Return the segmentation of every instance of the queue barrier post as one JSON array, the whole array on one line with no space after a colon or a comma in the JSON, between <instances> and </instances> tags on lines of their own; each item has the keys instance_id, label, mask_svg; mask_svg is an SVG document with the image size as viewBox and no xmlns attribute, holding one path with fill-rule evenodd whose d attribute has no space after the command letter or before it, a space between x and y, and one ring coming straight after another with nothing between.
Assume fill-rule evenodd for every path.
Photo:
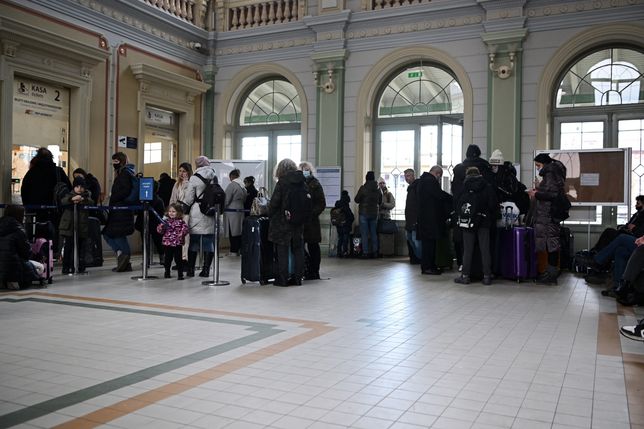
<instances>
[{"instance_id":1,"label":"queue barrier post","mask_svg":"<svg viewBox=\"0 0 644 429\"><path fill-rule=\"evenodd\" d=\"M135 280L144 281L159 278L156 276L148 276L148 256L149 248L148 250L149 236L149 204L146 200L143 203L143 249L142 276L136 276L130 277Z\"/></svg>"},{"instance_id":2,"label":"queue barrier post","mask_svg":"<svg viewBox=\"0 0 644 429\"><path fill-rule=\"evenodd\" d=\"M201 285L208 286L225 286L230 284L230 282L223 280L219 280L219 234L220 214L219 205L215 205L214 210L215 210L214 223L214 249L212 267L213 267L212 274L212 280L208 281L203 281Z\"/></svg>"}]
</instances>

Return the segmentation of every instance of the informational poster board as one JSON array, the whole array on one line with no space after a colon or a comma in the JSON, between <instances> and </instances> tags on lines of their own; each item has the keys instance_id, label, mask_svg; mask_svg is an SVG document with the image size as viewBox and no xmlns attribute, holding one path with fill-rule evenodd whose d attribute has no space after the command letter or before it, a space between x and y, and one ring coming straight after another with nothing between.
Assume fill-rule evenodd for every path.
<instances>
[{"instance_id":1,"label":"informational poster board","mask_svg":"<svg viewBox=\"0 0 644 429\"><path fill-rule=\"evenodd\" d=\"M225 189L230 182L229 177L229 173L234 169L240 169L240 179L242 180L246 177L251 176L255 177L255 186L258 190L261 187L267 187L267 182L266 161L262 160L210 160L210 164L214 168L218 178L219 184Z\"/></svg>"},{"instance_id":2,"label":"informational poster board","mask_svg":"<svg viewBox=\"0 0 644 429\"><path fill-rule=\"evenodd\" d=\"M341 167L335 166L330 167L317 167L315 176L319 181L323 188L327 207L334 207L335 202L340 199L341 189Z\"/></svg>"},{"instance_id":3,"label":"informational poster board","mask_svg":"<svg viewBox=\"0 0 644 429\"><path fill-rule=\"evenodd\" d=\"M535 151L535 156L540 153L548 153L551 158L561 161L567 169L566 188L566 193L572 205L582 206L595 205L605 205L609 206L630 204L631 148L611 148L609 149L585 150L545 150ZM540 179L537 175L535 170L535 178Z\"/></svg>"}]
</instances>

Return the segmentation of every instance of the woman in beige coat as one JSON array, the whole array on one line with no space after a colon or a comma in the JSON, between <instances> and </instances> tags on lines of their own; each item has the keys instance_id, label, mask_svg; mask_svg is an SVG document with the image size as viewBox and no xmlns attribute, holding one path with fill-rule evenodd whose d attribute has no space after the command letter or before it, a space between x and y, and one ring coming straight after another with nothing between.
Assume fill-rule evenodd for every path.
<instances>
[{"instance_id":1,"label":"woman in beige coat","mask_svg":"<svg viewBox=\"0 0 644 429\"><path fill-rule=\"evenodd\" d=\"M192 173L192 167L190 163L181 163L179 166L177 179L173 187L170 199L168 204L180 204L184 209L184 214L183 219L188 225L189 221L189 215L190 207L186 206L184 202L186 198L189 185L189 180ZM185 238L185 243L182 248L182 258L185 267L187 263L189 244L189 234Z\"/></svg>"}]
</instances>

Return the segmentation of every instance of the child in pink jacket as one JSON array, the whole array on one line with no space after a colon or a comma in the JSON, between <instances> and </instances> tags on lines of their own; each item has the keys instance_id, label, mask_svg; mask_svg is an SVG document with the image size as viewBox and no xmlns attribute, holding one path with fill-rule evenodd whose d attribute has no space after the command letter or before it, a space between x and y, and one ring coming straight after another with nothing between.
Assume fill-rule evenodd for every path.
<instances>
[{"instance_id":1,"label":"child in pink jacket","mask_svg":"<svg viewBox=\"0 0 644 429\"><path fill-rule=\"evenodd\" d=\"M157 226L157 232L163 234L162 241L165 258L164 262L165 272L164 278L172 278L170 273L173 258L177 266L178 274L178 280L184 280L183 272L182 247L184 243L185 237L188 233L188 226L183 220L183 208L178 204L170 204L163 222Z\"/></svg>"}]
</instances>

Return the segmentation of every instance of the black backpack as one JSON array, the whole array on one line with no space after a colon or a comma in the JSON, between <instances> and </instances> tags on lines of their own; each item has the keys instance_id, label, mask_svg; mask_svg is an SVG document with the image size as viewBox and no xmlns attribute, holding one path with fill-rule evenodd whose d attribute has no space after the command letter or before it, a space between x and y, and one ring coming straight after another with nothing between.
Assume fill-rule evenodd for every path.
<instances>
[{"instance_id":1,"label":"black backpack","mask_svg":"<svg viewBox=\"0 0 644 429\"><path fill-rule=\"evenodd\" d=\"M480 210L477 192L473 190L464 191L458 201L457 210L458 219L457 220L457 226L466 229L476 229L480 224L482 219L486 217L486 214L480 212Z\"/></svg>"},{"instance_id":2,"label":"black backpack","mask_svg":"<svg viewBox=\"0 0 644 429\"><path fill-rule=\"evenodd\" d=\"M341 226L345 224L346 222L346 218L344 210L340 207L334 207L330 212L330 220L332 225L337 226Z\"/></svg>"},{"instance_id":3,"label":"black backpack","mask_svg":"<svg viewBox=\"0 0 644 429\"><path fill-rule=\"evenodd\" d=\"M551 201L550 214L552 218L555 222L559 222L564 221L569 218L569 211L571 207L571 203L564 193L559 193L555 199Z\"/></svg>"},{"instance_id":4,"label":"black backpack","mask_svg":"<svg viewBox=\"0 0 644 429\"><path fill-rule=\"evenodd\" d=\"M291 185L287 191L283 207L287 222L292 225L299 226L307 222L312 216L312 199L307 186L303 181L302 183Z\"/></svg>"},{"instance_id":5,"label":"black backpack","mask_svg":"<svg viewBox=\"0 0 644 429\"><path fill-rule=\"evenodd\" d=\"M62 181L60 171L58 167L53 167L55 168L56 178L57 181L54 186L53 191L53 200L55 205L59 207L61 206L61 202L64 197L70 192L70 190L66 183Z\"/></svg>"},{"instance_id":6,"label":"black backpack","mask_svg":"<svg viewBox=\"0 0 644 429\"><path fill-rule=\"evenodd\" d=\"M218 180L216 175L210 180L206 179L198 173L194 174L194 176L198 177L205 185L204 191L195 200L199 205L201 213L207 216L216 216L215 206L219 205L219 213L223 213L225 202L225 192L218 183Z\"/></svg>"}]
</instances>

